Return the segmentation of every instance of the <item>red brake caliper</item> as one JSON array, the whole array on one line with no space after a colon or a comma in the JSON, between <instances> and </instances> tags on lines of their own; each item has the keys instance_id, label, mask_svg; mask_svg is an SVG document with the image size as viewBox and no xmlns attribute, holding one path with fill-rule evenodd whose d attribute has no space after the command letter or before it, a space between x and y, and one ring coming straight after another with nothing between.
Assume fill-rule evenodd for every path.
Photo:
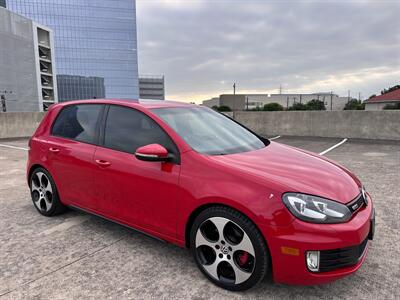
<instances>
[{"instance_id":1,"label":"red brake caliper","mask_svg":"<svg viewBox=\"0 0 400 300\"><path fill-rule=\"evenodd\" d=\"M249 258L249 254L246 252L242 252L239 256L239 265L242 266L246 265L246 262L247 264Z\"/></svg>"}]
</instances>

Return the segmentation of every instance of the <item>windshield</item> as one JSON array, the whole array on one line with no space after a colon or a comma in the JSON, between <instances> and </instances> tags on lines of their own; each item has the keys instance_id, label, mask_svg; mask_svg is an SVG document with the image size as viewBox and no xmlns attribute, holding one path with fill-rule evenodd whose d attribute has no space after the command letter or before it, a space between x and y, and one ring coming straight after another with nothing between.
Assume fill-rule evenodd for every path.
<instances>
[{"instance_id":1,"label":"windshield","mask_svg":"<svg viewBox=\"0 0 400 300\"><path fill-rule=\"evenodd\" d=\"M255 150L265 147L265 145L257 136L252 133L228 118L208 108L202 107L178 107L176 108L162 108L152 109L153 112L167 123L172 128L196 151L200 153L212 155L221 155L237 153Z\"/></svg>"}]
</instances>

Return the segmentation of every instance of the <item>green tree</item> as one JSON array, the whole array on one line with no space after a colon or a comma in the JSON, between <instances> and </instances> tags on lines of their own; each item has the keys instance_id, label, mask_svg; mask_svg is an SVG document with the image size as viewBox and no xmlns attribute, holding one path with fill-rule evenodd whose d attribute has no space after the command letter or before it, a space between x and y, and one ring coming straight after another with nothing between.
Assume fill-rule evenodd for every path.
<instances>
[{"instance_id":1,"label":"green tree","mask_svg":"<svg viewBox=\"0 0 400 300\"><path fill-rule=\"evenodd\" d=\"M326 110L326 108L324 102L320 100L314 99L310 101L306 104L307 111L308 110Z\"/></svg>"},{"instance_id":2,"label":"green tree","mask_svg":"<svg viewBox=\"0 0 400 300\"><path fill-rule=\"evenodd\" d=\"M264 111L282 111L284 110L283 106L278 103L267 103L269 104L265 104L263 108Z\"/></svg>"},{"instance_id":3,"label":"green tree","mask_svg":"<svg viewBox=\"0 0 400 300\"><path fill-rule=\"evenodd\" d=\"M213 108L211 109L218 111L219 107L217 105L215 105L211 107Z\"/></svg>"},{"instance_id":4,"label":"green tree","mask_svg":"<svg viewBox=\"0 0 400 300\"><path fill-rule=\"evenodd\" d=\"M295 111L302 110L300 111L304 110L307 110L307 106L305 104L298 102L294 103L291 107L290 106L288 110Z\"/></svg>"},{"instance_id":5,"label":"green tree","mask_svg":"<svg viewBox=\"0 0 400 300\"><path fill-rule=\"evenodd\" d=\"M228 112L232 111L230 107L229 106L221 105L223 106L219 106L218 109L219 112Z\"/></svg>"},{"instance_id":6,"label":"green tree","mask_svg":"<svg viewBox=\"0 0 400 300\"><path fill-rule=\"evenodd\" d=\"M400 109L400 102L398 102L394 104L387 104L382 108L385 110L395 110Z\"/></svg>"},{"instance_id":7,"label":"green tree","mask_svg":"<svg viewBox=\"0 0 400 300\"><path fill-rule=\"evenodd\" d=\"M361 103L363 102L359 100L353 98L345 105L344 110L364 110L365 108L365 103Z\"/></svg>"}]
</instances>

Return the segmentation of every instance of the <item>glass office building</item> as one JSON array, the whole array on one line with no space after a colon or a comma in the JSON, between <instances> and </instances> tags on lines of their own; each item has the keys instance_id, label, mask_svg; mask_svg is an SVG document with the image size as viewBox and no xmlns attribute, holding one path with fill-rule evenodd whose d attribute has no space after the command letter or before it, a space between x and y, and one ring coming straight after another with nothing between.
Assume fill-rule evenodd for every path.
<instances>
[{"instance_id":1,"label":"glass office building","mask_svg":"<svg viewBox=\"0 0 400 300\"><path fill-rule=\"evenodd\" d=\"M53 29L55 41L55 55L58 91L59 101L93 98L139 98L136 21L136 9L134 0L5 0L7 9L32 19Z\"/></svg>"}]
</instances>

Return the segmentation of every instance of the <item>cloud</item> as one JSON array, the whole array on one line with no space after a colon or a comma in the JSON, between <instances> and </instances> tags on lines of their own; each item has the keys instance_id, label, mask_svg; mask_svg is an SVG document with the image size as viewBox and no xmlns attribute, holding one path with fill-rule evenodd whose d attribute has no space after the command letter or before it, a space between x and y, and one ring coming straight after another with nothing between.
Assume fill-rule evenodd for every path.
<instances>
[{"instance_id":1,"label":"cloud","mask_svg":"<svg viewBox=\"0 0 400 300\"><path fill-rule=\"evenodd\" d=\"M209 97L232 91L232 83L237 82L237 92L276 92L281 83L286 92L304 92L331 91L347 96L347 90L351 90L355 93L361 92L366 97L392 84L399 83L400 57L400 19L397 15L400 8L399 1L360 1L354 2L306 1L302 2L296 1L167 1L137 0L137 7L139 63L139 72L145 74L164 74L166 78L166 86L167 98L198 102Z\"/></svg>"}]
</instances>

